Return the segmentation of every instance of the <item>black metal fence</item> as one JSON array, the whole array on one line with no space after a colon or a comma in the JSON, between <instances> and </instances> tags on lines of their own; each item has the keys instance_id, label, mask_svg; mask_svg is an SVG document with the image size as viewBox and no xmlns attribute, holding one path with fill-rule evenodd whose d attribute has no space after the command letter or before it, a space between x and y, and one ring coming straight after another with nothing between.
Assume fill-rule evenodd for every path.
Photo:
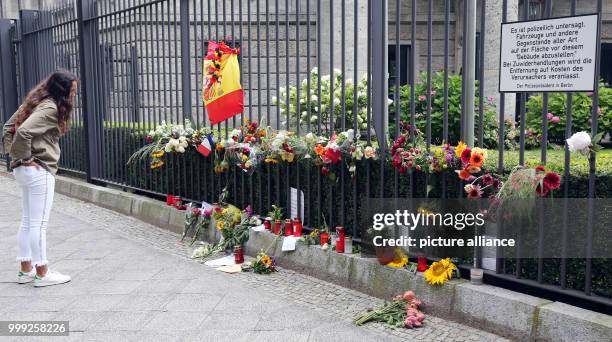
<instances>
[{"instance_id":1,"label":"black metal fence","mask_svg":"<svg viewBox=\"0 0 612 342\"><path fill-rule=\"evenodd\" d=\"M360 161L358 174L354 179L342 168L337 182L331 182L316 171L298 164L287 166L266 166L250 176L236 167L221 175L214 173L214 158L170 156L163 172L152 171L144 164L126 168L128 156L143 145L145 134L163 121L180 123L189 118L197 127L207 124L207 113L201 103L202 58L206 53L208 40L223 40L240 50L241 78L245 93L245 113L214 128L218 137L226 136L246 119L305 134L354 128L369 143L386 141L386 126L390 137L398 136L402 120L418 126L422 120L427 144L460 140L463 134L469 99L465 95L468 77L460 79L459 105L454 105L454 82L470 62L464 45L468 22L460 15L467 12L468 1L276 0L116 0L66 1L41 10L22 10L18 20L0 19L2 118L6 120L29 89L56 68L66 68L78 74L81 80L72 129L62 140L61 170L81 175L94 183L115 185L156 196L173 193L195 201L214 202L221 189L228 184L233 203L243 206L251 204L258 213L266 213L274 203L289 208L294 199L306 226L343 225L358 240L357 224L364 199L386 197L462 196L461 183L442 176L437 192L428 193L424 177L400 175L383 161ZM519 6L519 13L510 12L506 1L497 9L484 0L477 2L479 27L475 65L477 84L476 146L496 148L498 173L502 174L514 165L506 165L507 121L516 96L498 93L484 67L495 37L487 37L487 16L492 12L501 13L501 21L534 19L529 6ZM498 259L493 270L485 273L486 282L600 310L611 310L611 294L592 291L593 258L581 260L582 278L573 277L565 257L556 264L552 281L543 278L547 265L540 261L522 260L519 254L515 260ZM527 93L517 94L518 163L525 163ZM487 136L487 93L497 99L497 136ZM548 94L543 94L541 164L547 163L547 114ZM596 198L595 154L590 156L587 197ZM564 197L571 197L570 155L566 147L564 162ZM598 90L594 91L591 121L593 135L598 129ZM572 132L572 94L567 95L566 139ZM307 101L293 105L289 98L293 86L297 94L307 93ZM602 0L583 11L602 13ZM541 17L551 16L551 1L545 1ZM569 1L569 14L576 14L576 1ZM431 108L442 94L439 113ZM320 80L326 75L331 75L327 89ZM423 112L418 112L419 101L429 104ZM460 117L452 117L453 107L459 108ZM379 154L386 154L386 144L381 143ZM421 85L425 90L421 99L416 91ZM364 89L354 86L363 79ZM610 260L596 260L609 266ZM331 102L323 100L332 93ZM481 258L474 260L481 267Z\"/></svg>"}]
</instances>

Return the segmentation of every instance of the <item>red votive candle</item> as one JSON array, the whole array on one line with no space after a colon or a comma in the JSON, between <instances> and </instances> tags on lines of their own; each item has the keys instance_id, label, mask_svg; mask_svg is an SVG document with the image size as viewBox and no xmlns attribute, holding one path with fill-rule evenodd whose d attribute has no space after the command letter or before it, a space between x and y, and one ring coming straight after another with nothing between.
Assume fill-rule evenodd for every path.
<instances>
[{"instance_id":1,"label":"red votive candle","mask_svg":"<svg viewBox=\"0 0 612 342\"><path fill-rule=\"evenodd\" d=\"M274 229L274 234L279 235L280 233L281 225L282 223L280 219L276 219L278 220L275 220Z\"/></svg>"},{"instance_id":2,"label":"red votive candle","mask_svg":"<svg viewBox=\"0 0 612 342\"><path fill-rule=\"evenodd\" d=\"M327 232L324 232L320 233L320 245L322 246L328 243L329 239L329 234Z\"/></svg>"},{"instance_id":3,"label":"red votive candle","mask_svg":"<svg viewBox=\"0 0 612 342\"><path fill-rule=\"evenodd\" d=\"M266 218L264 221L264 226L265 230L266 230L270 231L271 229L271 222L269 218Z\"/></svg>"},{"instance_id":4,"label":"red votive candle","mask_svg":"<svg viewBox=\"0 0 612 342\"><path fill-rule=\"evenodd\" d=\"M345 234L344 227L338 226L336 229L337 242L336 243L336 252L339 253L344 253L345 247Z\"/></svg>"},{"instance_id":5,"label":"red votive candle","mask_svg":"<svg viewBox=\"0 0 612 342\"><path fill-rule=\"evenodd\" d=\"M422 272L426 271L428 269L427 260L426 256L418 256L418 260L417 271Z\"/></svg>"},{"instance_id":6,"label":"red votive candle","mask_svg":"<svg viewBox=\"0 0 612 342\"><path fill-rule=\"evenodd\" d=\"M181 206L182 200L180 196L173 196L173 201L172 206L176 208L179 208Z\"/></svg>"},{"instance_id":7,"label":"red votive candle","mask_svg":"<svg viewBox=\"0 0 612 342\"><path fill-rule=\"evenodd\" d=\"M302 235L302 223L300 219L299 218L295 218L293 222L293 235L296 237L301 237Z\"/></svg>"},{"instance_id":8,"label":"red votive candle","mask_svg":"<svg viewBox=\"0 0 612 342\"><path fill-rule=\"evenodd\" d=\"M240 264L244 263L244 254L243 249L241 245L239 245L234 247L234 259L236 264Z\"/></svg>"},{"instance_id":9,"label":"red votive candle","mask_svg":"<svg viewBox=\"0 0 612 342\"><path fill-rule=\"evenodd\" d=\"M166 197L166 204L169 205L173 205L174 201L174 196L170 194L169 193Z\"/></svg>"},{"instance_id":10,"label":"red votive candle","mask_svg":"<svg viewBox=\"0 0 612 342\"><path fill-rule=\"evenodd\" d=\"M290 219L286 219L285 222L284 236L289 236L293 235L293 227L292 220Z\"/></svg>"}]
</instances>

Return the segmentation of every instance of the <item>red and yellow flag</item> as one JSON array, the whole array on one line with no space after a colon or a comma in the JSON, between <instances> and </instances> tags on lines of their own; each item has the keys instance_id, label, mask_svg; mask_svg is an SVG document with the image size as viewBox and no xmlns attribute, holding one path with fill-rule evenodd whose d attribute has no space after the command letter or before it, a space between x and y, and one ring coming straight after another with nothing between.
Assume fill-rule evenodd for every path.
<instances>
[{"instance_id":1,"label":"red and yellow flag","mask_svg":"<svg viewBox=\"0 0 612 342\"><path fill-rule=\"evenodd\" d=\"M239 49L235 49L231 48L221 41L221 43L210 41L208 45L208 52L203 62L203 84L202 97L208 113L208 117L211 125L217 124L243 112L244 110L244 97L243 90L240 83L240 70L238 59Z\"/></svg>"}]
</instances>

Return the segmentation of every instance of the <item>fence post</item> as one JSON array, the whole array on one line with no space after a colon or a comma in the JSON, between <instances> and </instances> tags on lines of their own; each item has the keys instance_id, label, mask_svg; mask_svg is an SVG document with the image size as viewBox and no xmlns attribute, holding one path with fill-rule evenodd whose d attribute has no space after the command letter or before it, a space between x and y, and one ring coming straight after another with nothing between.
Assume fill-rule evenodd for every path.
<instances>
[{"instance_id":1,"label":"fence post","mask_svg":"<svg viewBox=\"0 0 612 342\"><path fill-rule=\"evenodd\" d=\"M16 110L18 105L17 100L17 86L15 70L16 70L13 42L13 23L8 19L0 18L0 106L0 124L4 124ZM6 167L9 171L10 159L7 151L3 151L6 153Z\"/></svg>"},{"instance_id":2,"label":"fence post","mask_svg":"<svg viewBox=\"0 0 612 342\"><path fill-rule=\"evenodd\" d=\"M96 39L97 31L95 24L89 19L95 16L95 0L80 0L75 2L77 3L77 12L80 70L80 84L84 137L85 150L87 153L85 160L85 166L86 178L89 183L92 179L99 176L99 166L100 156L98 150L92 140L96 135L100 113L95 113L94 107L95 97L93 83L94 82L93 69L95 65L93 53L94 49L94 42L99 41Z\"/></svg>"},{"instance_id":3,"label":"fence post","mask_svg":"<svg viewBox=\"0 0 612 342\"><path fill-rule=\"evenodd\" d=\"M180 21L181 43L181 62L182 70L181 68L182 86L182 96L183 118L192 120L191 91L191 67L190 44L190 31L189 8L189 0L180 0Z\"/></svg>"},{"instance_id":4,"label":"fence post","mask_svg":"<svg viewBox=\"0 0 612 342\"><path fill-rule=\"evenodd\" d=\"M388 41L388 24L387 22L388 0L382 0L378 1L374 1L372 5L372 35L373 53L372 57L373 61L372 66L372 97L373 95L372 107L374 118L374 124L379 145L382 151L385 151L387 142L388 120L388 51L387 43Z\"/></svg>"}]
</instances>

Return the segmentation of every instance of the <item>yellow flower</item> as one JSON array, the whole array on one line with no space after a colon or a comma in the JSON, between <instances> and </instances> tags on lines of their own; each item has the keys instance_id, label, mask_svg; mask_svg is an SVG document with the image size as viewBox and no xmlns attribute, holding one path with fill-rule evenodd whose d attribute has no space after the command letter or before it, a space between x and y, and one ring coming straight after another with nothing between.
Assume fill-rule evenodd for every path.
<instances>
[{"instance_id":1,"label":"yellow flower","mask_svg":"<svg viewBox=\"0 0 612 342\"><path fill-rule=\"evenodd\" d=\"M467 145L462 141L460 141L455 148L455 153L456 157L461 157L462 152L467 148Z\"/></svg>"},{"instance_id":2,"label":"yellow flower","mask_svg":"<svg viewBox=\"0 0 612 342\"><path fill-rule=\"evenodd\" d=\"M424 272L424 276L427 282L432 285L441 285L448 281L448 280L452 278L454 271L458 268L450 261L450 257L436 262L432 263L430 267Z\"/></svg>"},{"instance_id":3,"label":"yellow flower","mask_svg":"<svg viewBox=\"0 0 612 342\"><path fill-rule=\"evenodd\" d=\"M250 158L245 154L242 154L242 161L246 161L245 162Z\"/></svg>"},{"instance_id":4,"label":"yellow flower","mask_svg":"<svg viewBox=\"0 0 612 342\"><path fill-rule=\"evenodd\" d=\"M395 268L401 268L405 266L408 262L408 258L404 252L398 248L395 249L395 254L394 259L390 262L386 264L387 266Z\"/></svg>"},{"instance_id":5,"label":"yellow flower","mask_svg":"<svg viewBox=\"0 0 612 342\"><path fill-rule=\"evenodd\" d=\"M261 261L263 265L267 266L271 266L272 262L271 258L269 256L265 255L261 257Z\"/></svg>"},{"instance_id":6,"label":"yellow flower","mask_svg":"<svg viewBox=\"0 0 612 342\"><path fill-rule=\"evenodd\" d=\"M265 161L266 163L273 164L278 164L278 160L277 160L273 158L266 158Z\"/></svg>"},{"instance_id":7,"label":"yellow flower","mask_svg":"<svg viewBox=\"0 0 612 342\"><path fill-rule=\"evenodd\" d=\"M488 154L486 149L478 148L480 147L476 147L472 149L471 150L471 154L480 154L485 160L488 156Z\"/></svg>"},{"instance_id":8,"label":"yellow flower","mask_svg":"<svg viewBox=\"0 0 612 342\"><path fill-rule=\"evenodd\" d=\"M284 151L282 152L281 153L281 159L286 161L290 163L293 162L294 158L294 153Z\"/></svg>"},{"instance_id":9,"label":"yellow flower","mask_svg":"<svg viewBox=\"0 0 612 342\"><path fill-rule=\"evenodd\" d=\"M229 212L229 208L225 208L222 210L222 214L225 215Z\"/></svg>"},{"instance_id":10,"label":"yellow flower","mask_svg":"<svg viewBox=\"0 0 612 342\"><path fill-rule=\"evenodd\" d=\"M217 221L216 225L216 229L219 230L223 229L224 225L224 221L220 220L218 221Z\"/></svg>"},{"instance_id":11,"label":"yellow flower","mask_svg":"<svg viewBox=\"0 0 612 342\"><path fill-rule=\"evenodd\" d=\"M153 162L150 167L152 168L150 169L156 169L161 168L164 164L164 162L160 160Z\"/></svg>"},{"instance_id":12,"label":"yellow flower","mask_svg":"<svg viewBox=\"0 0 612 342\"><path fill-rule=\"evenodd\" d=\"M160 150L156 152L151 153L151 156L154 158L159 158L164 157L162 156L166 153L165 152L162 148L162 150Z\"/></svg>"}]
</instances>

